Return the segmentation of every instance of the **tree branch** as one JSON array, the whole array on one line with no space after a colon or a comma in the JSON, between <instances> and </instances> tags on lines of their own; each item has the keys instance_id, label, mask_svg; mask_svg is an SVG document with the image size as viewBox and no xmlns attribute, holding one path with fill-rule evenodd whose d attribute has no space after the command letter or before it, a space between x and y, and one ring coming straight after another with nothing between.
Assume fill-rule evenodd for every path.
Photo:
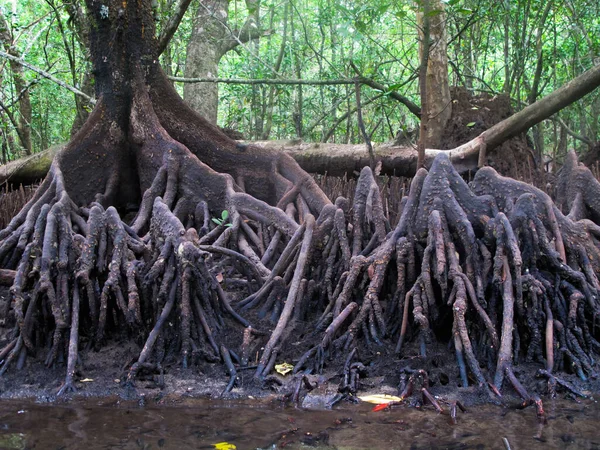
<instances>
[{"instance_id":1,"label":"tree branch","mask_svg":"<svg viewBox=\"0 0 600 450\"><path fill-rule=\"evenodd\" d=\"M389 91L389 96L393 98L406 106L417 118L421 118L421 108L409 99L395 91L390 91L383 85L379 83L374 80L364 77L357 67L353 62L349 62L351 66L358 76L358 80L357 81L370 87L376 90L378 90L387 94ZM413 77L411 77L408 82L412 81Z\"/></svg>"},{"instance_id":2,"label":"tree branch","mask_svg":"<svg viewBox=\"0 0 600 450\"><path fill-rule=\"evenodd\" d=\"M600 85L600 64L590 69L557 90L485 131L474 139L452 150L425 149L425 165L429 166L437 154L441 152L447 153L456 169L460 172L477 169L479 150L485 145L489 151L506 140L523 132L594 90ZM305 143L268 141L250 143L261 147L277 148L289 152L305 171L335 175L350 174L369 164L369 159L364 150L364 144L357 145ZM374 148L376 161L383 163L381 173L399 176L414 176L417 164L417 153L414 148L380 145ZM41 178L50 166L54 154L46 151L26 159L13 162L0 169L0 184L9 179L25 183ZM31 168L36 168L36 177L26 174ZM40 161L41 156L45 157L44 162Z\"/></svg>"},{"instance_id":3,"label":"tree branch","mask_svg":"<svg viewBox=\"0 0 600 450\"><path fill-rule=\"evenodd\" d=\"M355 85L355 91L356 101L357 115L358 125L360 130L368 152L370 161L369 164L370 167L373 171L375 168L375 156L373 148L370 137L367 133L365 127L362 115L361 101L360 88L361 84L357 82Z\"/></svg>"},{"instance_id":4,"label":"tree branch","mask_svg":"<svg viewBox=\"0 0 600 450\"><path fill-rule=\"evenodd\" d=\"M191 78L168 76L169 80L177 82L188 83L217 83L247 85L310 85L314 86L327 85L353 85L357 83L363 84L381 92L398 101L407 107L416 117L420 118L420 107L406 97L400 94L396 91L389 91L386 86L371 79L360 76L354 79L311 80L299 79L251 79L229 78Z\"/></svg>"},{"instance_id":5,"label":"tree branch","mask_svg":"<svg viewBox=\"0 0 600 450\"><path fill-rule=\"evenodd\" d=\"M172 81L186 83L217 83L228 84L251 85L333 85L354 85L357 81L353 79L312 80L298 79L253 79L231 78L216 78L212 77L198 78L190 78L170 76L167 78Z\"/></svg>"},{"instance_id":6,"label":"tree branch","mask_svg":"<svg viewBox=\"0 0 600 450\"><path fill-rule=\"evenodd\" d=\"M174 10L172 15L165 26L161 31L160 35L157 40L157 55L161 55L163 53L171 39L175 33L181 21L191 2L191 0L180 0Z\"/></svg>"},{"instance_id":7,"label":"tree branch","mask_svg":"<svg viewBox=\"0 0 600 450\"><path fill-rule=\"evenodd\" d=\"M594 143L592 140L585 136L577 133L570 128L568 126L563 120L562 118L558 117L557 117L556 121L563 127L566 133L570 135L574 138L586 144L590 147L594 147Z\"/></svg>"},{"instance_id":8,"label":"tree branch","mask_svg":"<svg viewBox=\"0 0 600 450\"><path fill-rule=\"evenodd\" d=\"M37 73L43 77L76 94L80 96L86 100L91 104L96 105L96 100L78 89L74 87L69 85L61 80L55 77L51 74L39 68L34 66L19 58L13 56L0 50L0 57L7 59L23 66L24 67Z\"/></svg>"},{"instance_id":9,"label":"tree branch","mask_svg":"<svg viewBox=\"0 0 600 450\"><path fill-rule=\"evenodd\" d=\"M418 105L396 91L392 91L388 90L385 86L373 80L368 78L360 77L359 82L368 86L374 89L382 92L387 94L389 91L389 97L394 99L406 106L409 111L414 114L417 118L421 119L421 109ZM415 78L412 76L411 80Z\"/></svg>"},{"instance_id":10,"label":"tree branch","mask_svg":"<svg viewBox=\"0 0 600 450\"><path fill-rule=\"evenodd\" d=\"M248 10L248 15L242 27L239 31L233 29L229 38L224 41L221 47L222 54L224 54L240 45L264 36L267 36L271 34L271 30L261 30L258 25L259 21L259 16L260 0L246 0L246 6Z\"/></svg>"}]
</instances>

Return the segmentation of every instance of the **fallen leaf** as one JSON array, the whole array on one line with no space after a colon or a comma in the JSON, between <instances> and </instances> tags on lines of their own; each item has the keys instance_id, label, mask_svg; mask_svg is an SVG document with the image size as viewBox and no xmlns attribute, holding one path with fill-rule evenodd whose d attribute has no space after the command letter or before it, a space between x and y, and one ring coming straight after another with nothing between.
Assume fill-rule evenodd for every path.
<instances>
[{"instance_id":1,"label":"fallen leaf","mask_svg":"<svg viewBox=\"0 0 600 450\"><path fill-rule=\"evenodd\" d=\"M377 412L385 409L388 408L388 403L384 403L376 406L372 409L372 412Z\"/></svg>"},{"instance_id":2,"label":"fallen leaf","mask_svg":"<svg viewBox=\"0 0 600 450\"><path fill-rule=\"evenodd\" d=\"M93 382L94 380L90 378L83 378L85 379L81 379L80 382Z\"/></svg>"},{"instance_id":3,"label":"fallen leaf","mask_svg":"<svg viewBox=\"0 0 600 450\"><path fill-rule=\"evenodd\" d=\"M386 394L374 394L372 395L360 396L358 397L361 401L371 403L377 404L377 405L390 403L391 402L398 402L403 400L399 397Z\"/></svg>"},{"instance_id":4,"label":"fallen leaf","mask_svg":"<svg viewBox=\"0 0 600 450\"><path fill-rule=\"evenodd\" d=\"M223 275L222 273L218 273L215 277L217 281L217 282L222 283L224 279Z\"/></svg>"},{"instance_id":5,"label":"fallen leaf","mask_svg":"<svg viewBox=\"0 0 600 450\"><path fill-rule=\"evenodd\" d=\"M288 363L284 362L275 366L275 370L282 375L285 375L293 370L294 366Z\"/></svg>"},{"instance_id":6,"label":"fallen leaf","mask_svg":"<svg viewBox=\"0 0 600 450\"><path fill-rule=\"evenodd\" d=\"M227 442L222 442L214 444L214 447L218 450L236 450L237 447L233 444L231 444Z\"/></svg>"}]
</instances>

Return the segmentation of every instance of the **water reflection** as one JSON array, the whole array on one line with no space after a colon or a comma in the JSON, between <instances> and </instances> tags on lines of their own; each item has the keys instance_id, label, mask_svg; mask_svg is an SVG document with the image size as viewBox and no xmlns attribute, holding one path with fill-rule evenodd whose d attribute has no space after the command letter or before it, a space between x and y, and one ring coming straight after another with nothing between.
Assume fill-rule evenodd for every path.
<instances>
[{"instance_id":1,"label":"water reflection","mask_svg":"<svg viewBox=\"0 0 600 450\"><path fill-rule=\"evenodd\" d=\"M0 401L0 449L7 449L160 449L200 448L213 449L218 442L225 448L226 443L239 449L320 448L359 449L430 449L438 448L461 449L504 449L503 437L509 442L512 449L558 448L579 449L600 449L600 409L595 402L556 401L547 403L548 425L539 424L533 410L516 411L490 406L475 407L460 415L458 425L452 425L448 417L426 408L422 410L403 408L373 413L368 405L344 405L332 411L308 411L292 408L283 408L262 402L190 400L178 405L165 406L149 405L145 407L114 401L87 401L50 405L9 401Z\"/></svg>"}]
</instances>

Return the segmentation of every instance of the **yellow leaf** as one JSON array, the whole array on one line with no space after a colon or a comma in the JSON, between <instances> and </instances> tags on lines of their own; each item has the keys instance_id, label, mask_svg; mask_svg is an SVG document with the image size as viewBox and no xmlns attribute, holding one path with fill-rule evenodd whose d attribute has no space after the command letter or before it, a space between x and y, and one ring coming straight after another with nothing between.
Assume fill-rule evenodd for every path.
<instances>
[{"instance_id":1,"label":"yellow leaf","mask_svg":"<svg viewBox=\"0 0 600 450\"><path fill-rule=\"evenodd\" d=\"M391 402L402 401L401 397L398 397L386 394L372 394L374 395L361 396L357 397L362 401L375 404L386 404Z\"/></svg>"},{"instance_id":2,"label":"yellow leaf","mask_svg":"<svg viewBox=\"0 0 600 450\"><path fill-rule=\"evenodd\" d=\"M218 450L236 450L237 447L233 444L231 444L227 442L222 442L214 444L214 447Z\"/></svg>"},{"instance_id":3,"label":"yellow leaf","mask_svg":"<svg viewBox=\"0 0 600 450\"><path fill-rule=\"evenodd\" d=\"M81 382L93 382L94 380L90 378L85 378L81 380L79 381Z\"/></svg>"},{"instance_id":4,"label":"yellow leaf","mask_svg":"<svg viewBox=\"0 0 600 450\"><path fill-rule=\"evenodd\" d=\"M294 366L288 363L284 362L284 363L276 365L275 366L275 370L282 375L285 375L293 370Z\"/></svg>"}]
</instances>

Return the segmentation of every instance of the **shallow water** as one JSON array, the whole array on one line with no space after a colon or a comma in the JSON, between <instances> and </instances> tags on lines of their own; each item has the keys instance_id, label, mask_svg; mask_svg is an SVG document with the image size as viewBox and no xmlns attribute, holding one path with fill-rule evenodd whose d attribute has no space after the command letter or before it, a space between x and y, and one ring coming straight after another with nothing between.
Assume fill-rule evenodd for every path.
<instances>
[{"instance_id":1,"label":"shallow water","mask_svg":"<svg viewBox=\"0 0 600 450\"><path fill-rule=\"evenodd\" d=\"M228 443L240 449L321 448L356 449L505 449L504 437L513 450L543 448L600 449L600 408L596 402L546 401L547 425L539 424L533 409L509 410L492 406L471 407L466 414L459 413L458 424L452 425L448 416L438 414L432 409L397 408L390 411L371 412L372 405L344 404L331 411L311 411L254 401L187 400L179 405L140 405L112 400L87 400L61 404L39 404L29 401L0 401L0 449L179 449L183 448L212 449L219 443Z\"/></svg>"}]
</instances>

